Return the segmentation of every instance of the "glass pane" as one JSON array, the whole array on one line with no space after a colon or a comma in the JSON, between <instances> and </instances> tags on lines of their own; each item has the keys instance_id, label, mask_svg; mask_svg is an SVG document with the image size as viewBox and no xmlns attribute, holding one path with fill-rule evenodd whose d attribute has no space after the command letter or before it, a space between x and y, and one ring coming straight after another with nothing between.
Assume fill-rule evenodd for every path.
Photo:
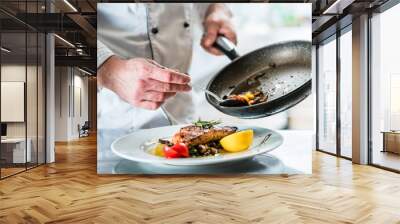
<instances>
[{"instance_id":1,"label":"glass pane","mask_svg":"<svg viewBox=\"0 0 400 224\"><path fill-rule=\"evenodd\" d=\"M32 167L37 165L37 156L38 158L37 149L38 151L37 144L38 121L37 117L38 113L37 112L38 108L37 106L38 102L37 97L38 99L37 90L38 90L37 83L37 77L38 69L37 65L38 61L37 51L38 39L36 32L27 33L28 54L27 57L27 80L26 84L27 88L26 100L27 106L27 142L28 146L27 149L31 151L27 166Z\"/></svg>"},{"instance_id":2,"label":"glass pane","mask_svg":"<svg viewBox=\"0 0 400 224\"><path fill-rule=\"evenodd\" d=\"M336 153L336 42L337 41L333 40L323 45L320 45L318 49L318 83L319 86L318 91L318 105L319 121L318 125L319 129L319 140L318 138L319 145L319 149L325 151L332 153Z\"/></svg>"},{"instance_id":3,"label":"glass pane","mask_svg":"<svg viewBox=\"0 0 400 224\"><path fill-rule=\"evenodd\" d=\"M38 84L38 145L38 163L41 164L45 163L45 61L46 57L45 50L45 34L39 34L38 37L39 38L38 43L38 57L39 61L38 66L38 78L37 76Z\"/></svg>"},{"instance_id":4,"label":"glass pane","mask_svg":"<svg viewBox=\"0 0 400 224\"><path fill-rule=\"evenodd\" d=\"M27 150L31 150L30 156L30 160L27 164L28 168L37 166L38 162L38 99L38 64L39 60L38 55L38 34L36 30L32 30L28 29L27 32L27 82L27 100L26 98L27 106L27 146L28 144ZM39 6L37 1L32 1L27 3L26 13L37 13L39 10ZM37 19L37 16L30 19L33 20Z\"/></svg>"},{"instance_id":5,"label":"glass pane","mask_svg":"<svg viewBox=\"0 0 400 224\"><path fill-rule=\"evenodd\" d=\"M392 8L380 14L375 15L372 19L372 52L372 78L371 82L372 94L372 111L371 115L372 125L372 163L393 169L400 170L400 107L399 103L400 87L400 64L398 61L398 52L400 52L400 33L392 27L398 27L398 21L400 21L400 5L397 5Z\"/></svg>"},{"instance_id":6,"label":"glass pane","mask_svg":"<svg viewBox=\"0 0 400 224\"><path fill-rule=\"evenodd\" d=\"M2 177L8 176L21 171L25 170L26 161L30 159L30 151L26 151L26 133L25 110L26 72L26 32L16 32L14 33L1 33L1 46L6 50L1 50L1 121L2 125L1 156L1 169Z\"/></svg>"},{"instance_id":7,"label":"glass pane","mask_svg":"<svg viewBox=\"0 0 400 224\"><path fill-rule=\"evenodd\" d=\"M340 70L341 68L340 76L340 109L341 131L341 155L351 158L352 156L352 34L351 30L340 37Z\"/></svg>"}]
</instances>

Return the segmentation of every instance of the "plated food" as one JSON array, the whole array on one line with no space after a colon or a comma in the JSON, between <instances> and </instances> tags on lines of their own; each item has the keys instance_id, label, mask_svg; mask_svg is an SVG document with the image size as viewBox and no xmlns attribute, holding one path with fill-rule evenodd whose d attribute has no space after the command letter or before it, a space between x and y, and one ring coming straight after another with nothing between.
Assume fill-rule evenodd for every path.
<instances>
[{"instance_id":1,"label":"plated food","mask_svg":"<svg viewBox=\"0 0 400 224\"><path fill-rule=\"evenodd\" d=\"M222 98L224 101L219 105L223 106L234 107L255 105L256 104L262 103L267 101L268 97L268 95L264 94L261 90L257 89L249 91L248 91L238 94L231 94Z\"/></svg>"},{"instance_id":2,"label":"plated food","mask_svg":"<svg viewBox=\"0 0 400 224\"><path fill-rule=\"evenodd\" d=\"M277 132L263 127L244 125L240 124L234 125L238 129L233 133L228 135L219 140L222 148L219 153L215 155L191 157L180 157L177 159L166 158L163 151L164 145L159 143L159 139L166 140L172 143L173 136L181 131L181 129L188 126L192 126L195 124L188 124L186 125L178 125L139 130L125 135L115 139L111 145L112 152L117 156L130 161L141 163L148 163L157 166L164 167L165 165L172 166L182 166L186 168L196 166L206 166L214 164L222 164L249 159L261 154L267 153L275 149L283 143L283 137ZM201 122L196 125L200 125L206 129L210 127L206 123ZM214 129L224 127L222 124L213 125ZM156 151L162 154L155 156ZM132 166L137 166L137 163L132 163ZM235 150L241 151L237 154ZM249 145L251 147L244 148ZM158 147L160 150L156 150Z\"/></svg>"},{"instance_id":3,"label":"plated food","mask_svg":"<svg viewBox=\"0 0 400 224\"><path fill-rule=\"evenodd\" d=\"M173 135L172 139L159 139L159 142L154 149L152 153L155 155L167 158L181 158L196 157L215 156L224 153L238 152L246 150L250 147L253 141L253 130L249 129L248 130L238 131L238 127L226 126L220 126L218 121L206 121L198 120L192 124L181 128Z\"/></svg>"}]
</instances>

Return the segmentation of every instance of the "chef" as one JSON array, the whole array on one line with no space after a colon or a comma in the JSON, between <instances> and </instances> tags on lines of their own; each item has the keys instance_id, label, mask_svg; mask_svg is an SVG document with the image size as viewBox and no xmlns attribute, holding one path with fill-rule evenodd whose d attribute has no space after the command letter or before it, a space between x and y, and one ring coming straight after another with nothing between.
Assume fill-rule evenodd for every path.
<instances>
[{"instance_id":1,"label":"chef","mask_svg":"<svg viewBox=\"0 0 400 224\"><path fill-rule=\"evenodd\" d=\"M191 78L187 73L191 62L193 38L192 27L194 26L195 16L202 21L204 32L201 42L193 44L200 44L209 53L215 55L222 55L219 51L212 46L218 35L223 35L236 44L236 35L231 20L232 14L225 4L217 3L211 4L205 3L201 4L185 3L176 4L166 3L131 3L127 4L101 3L98 7L97 48L97 58L99 95L98 104L99 128L127 128L134 130L189 122L197 118L191 98Z\"/></svg>"}]
</instances>

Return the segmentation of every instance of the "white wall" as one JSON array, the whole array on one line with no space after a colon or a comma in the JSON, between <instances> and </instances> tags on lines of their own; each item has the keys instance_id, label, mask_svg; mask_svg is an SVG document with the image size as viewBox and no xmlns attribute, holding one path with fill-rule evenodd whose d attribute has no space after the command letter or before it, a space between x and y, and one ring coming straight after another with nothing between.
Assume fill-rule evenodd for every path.
<instances>
[{"instance_id":1,"label":"white wall","mask_svg":"<svg viewBox=\"0 0 400 224\"><path fill-rule=\"evenodd\" d=\"M88 78L86 77L81 76L81 73L76 74L76 69L75 71L74 80L73 84L74 88L72 99L74 99L74 100L73 104L71 101L71 105L75 105L74 106L71 111L72 111L71 128L72 126L71 132L71 136L72 134L73 138L77 138L79 134L78 131L78 124L83 125L85 121L88 121Z\"/></svg>"},{"instance_id":2,"label":"white wall","mask_svg":"<svg viewBox=\"0 0 400 224\"><path fill-rule=\"evenodd\" d=\"M88 79L77 69L69 67L56 67L56 75L55 107L55 124L56 128L55 137L55 141L67 141L79 138L78 137L78 125L83 125L84 122L88 120Z\"/></svg>"},{"instance_id":3,"label":"white wall","mask_svg":"<svg viewBox=\"0 0 400 224\"><path fill-rule=\"evenodd\" d=\"M6 65L1 65L1 81L8 82L8 81L13 82L15 81L20 82L26 82L25 78L26 74L26 70L28 73L28 81L30 87L36 86L36 81L31 76L32 74L36 75L36 67L32 66L28 66L15 64L16 65L10 64ZM37 102L36 88L27 88L27 106L30 107L27 114L28 126L28 138L30 133L33 133L33 129L36 135L36 123L37 117L36 113L31 112L34 111L36 112ZM25 137L25 122L7 122L7 137ZM1 110L7 110L7 108L1 108Z\"/></svg>"},{"instance_id":4,"label":"white wall","mask_svg":"<svg viewBox=\"0 0 400 224\"><path fill-rule=\"evenodd\" d=\"M56 67L55 70L55 141L65 141L69 139L68 132L69 126L68 122L69 114L69 94L68 96L70 82L69 69L66 67Z\"/></svg>"}]
</instances>

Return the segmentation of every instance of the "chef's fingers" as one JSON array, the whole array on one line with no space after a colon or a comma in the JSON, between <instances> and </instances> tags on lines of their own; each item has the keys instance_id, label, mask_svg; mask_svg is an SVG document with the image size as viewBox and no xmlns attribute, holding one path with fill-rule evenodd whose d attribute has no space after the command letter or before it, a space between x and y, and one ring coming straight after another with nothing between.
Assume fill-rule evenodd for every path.
<instances>
[{"instance_id":1,"label":"chef's fingers","mask_svg":"<svg viewBox=\"0 0 400 224\"><path fill-rule=\"evenodd\" d=\"M220 56L218 55L223 55L223 53L221 51L214 47L213 46L209 47L205 47L203 46L204 49L208 52L214 55Z\"/></svg>"},{"instance_id":2,"label":"chef's fingers","mask_svg":"<svg viewBox=\"0 0 400 224\"><path fill-rule=\"evenodd\" d=\"M143 93L142 99L144 100L156 102L163 102L167 100L169 98L177 94L174 92L165 92L151 91L147 91Z\"/></svg>"},{"instance_id":3,"label":"chef's fingers","mask_svg":"<svg viewBox=\"0 0 400 224\"><path fill-rule=\"evenodd\" d=\"M218 31L220 27L221 26L217 23L208 23L208 25L206 27L205 33L203 37L203 45L206 47L212 47L212 46L216 40L217 39Z\"/></svg>"},{"instance_id":4,"label":"chef's fingers","mask_svg":"<svg viewBox=\"0 0 400 224\"><path fill-rule=\"evenodd\" d=\"M150 79L146 81L146 85L145 89L147 90L151 90L161 92L186 92L191 90L191 86L187 84L186 84L166 83L158 80L152 79Z\"/></svg>"},{"instance_id":5,"label":"chef's fingers","mask_svg":"<svg viewBox=\"0 0 400 224\"><path fill-rule=\"evenodd\" d=\"M215 42L218 36L218 30L220 29L220 25L217 23L209 23L207 24L205 33L202 38L201 42L201 46L207 51L212 54L217 55L222 55L222 54L217 48L213 47L213 45Z\"/></svg>"},{"instance_id":6,"label":"chef's fingers","mask_svg":"<svg viewBox=\"0 0 400 224\"><path fill-rule=\"evenodd\" d=\"M149 78L160 81L165 83L186 84L190 82L191 78L187 75L174 70L165 68L166 67L161 68L157 65L154 64L150 65L147 71L147 74Z\"/></svg>"},{"instance_id":7,"label":"chef's fingers","mask_svg":"<svg viewBox=\"0 0 400 224\"><path fill-rule=\"evenodd\" d=\"M135 106L150 110L155 110L159 108L162 104L161 102L156 102L143 100L143 101L138 102Z\"/></svg>"},{"instance_id":8,"label":"chef's fingers","mask_svg":"<svg viewBox=\"0 0 400 224\"><path fill-rule=\"evenodd\" d=\"M223 35L232 42L236 45L237 43L237 37L235 32L231 25L225 25L224 27L223 25L219 31L219 33Z\"/></svg>"}]
</instances>

